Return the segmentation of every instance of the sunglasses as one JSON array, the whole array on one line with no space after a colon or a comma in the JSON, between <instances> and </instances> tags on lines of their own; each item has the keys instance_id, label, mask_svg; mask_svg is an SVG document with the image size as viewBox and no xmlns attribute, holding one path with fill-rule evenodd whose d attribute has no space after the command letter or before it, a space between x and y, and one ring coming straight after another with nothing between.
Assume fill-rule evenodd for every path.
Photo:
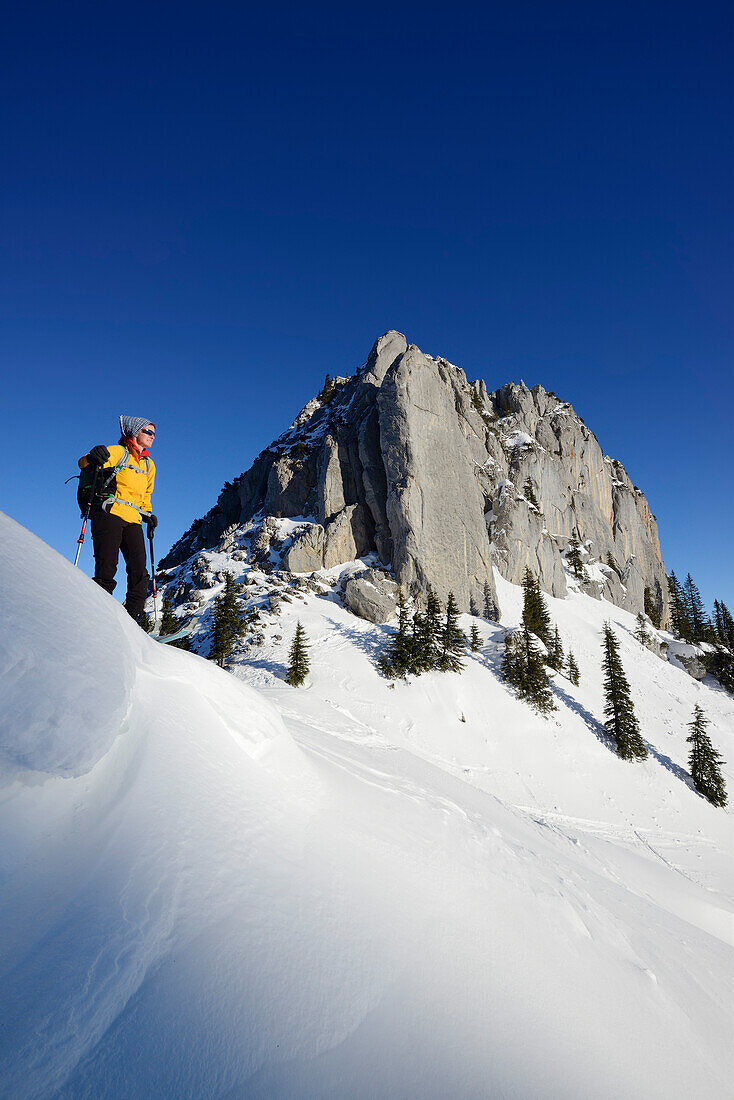
<instances>
[{"instance_id":1,"label":"sunglasses","mask_svg":"<svg viewBox=\"0 0 734 1100\"><path fill-rule=\"evenodd\" d=\"M151 431L147 429L141 429L141 434L147 434L151 436L155 436L155 431Z\"/></svg>"}]
</instances>

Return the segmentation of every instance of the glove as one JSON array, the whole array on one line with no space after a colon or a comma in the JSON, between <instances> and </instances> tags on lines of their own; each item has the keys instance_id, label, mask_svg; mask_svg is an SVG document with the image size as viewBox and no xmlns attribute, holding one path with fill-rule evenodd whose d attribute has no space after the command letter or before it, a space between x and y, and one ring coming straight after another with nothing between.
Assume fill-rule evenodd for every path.
<instances>
[{"instance_id":1,"label":"glove","mask_svg":"<svg viewBox=\"0 0 734 1100\"><path fill-rule=\"evenodd\" d=\"M95 466L102 466L110 459L110 453L107 447L100 444L92 448L87 456L88 464Z\"/></svg>"},{"instance_id":2,"label":"glove","mask_svg":"<svg viewBox=\"0 0 734 1100\"><path fill-rule=\"evenodd\" d=\"M157 517L153 514L148 515L150 516L144 517L146 522L148 526L149 531L153 531L157 527L158 523Z\"/></svg>"}]
</instances>

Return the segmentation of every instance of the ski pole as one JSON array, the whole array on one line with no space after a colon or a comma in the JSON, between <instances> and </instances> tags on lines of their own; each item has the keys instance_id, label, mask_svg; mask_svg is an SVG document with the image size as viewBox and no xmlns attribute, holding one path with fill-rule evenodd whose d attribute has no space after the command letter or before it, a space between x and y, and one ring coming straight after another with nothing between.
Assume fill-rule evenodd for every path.
<instances>
[{"instance_id":1,"label":"ski pole","mask_svg":"<svg viewBox=\"0 0 734 1100\"><path fill-rule=\"evenodd\" d=\"M157 622L157 606L156 602L157 590L155 575L155 566L153 542L154 530L148 525L148 535L151 566L151 576L152 592L154 607L154 627Z\"/></svg>"},{"instance_id":2,"label":"ski pole","mask_svg":"<svg viewBox=\"0 0 734 1100\"><path fill-rule=\"evenodd\" d=\"M95 471L92 482L88 504L85 512L78 542L76 554L73 566L77 567L81 551L85 536L86 529L91 510L97 480L101 466L97 465Z\"/></svg>"}]
</instances>

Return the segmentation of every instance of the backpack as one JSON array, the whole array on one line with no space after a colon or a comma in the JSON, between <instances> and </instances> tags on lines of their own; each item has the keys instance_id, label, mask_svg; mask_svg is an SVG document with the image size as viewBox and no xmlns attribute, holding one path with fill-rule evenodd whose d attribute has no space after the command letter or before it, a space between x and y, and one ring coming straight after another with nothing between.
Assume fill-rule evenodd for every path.
<instances>
[{"instance_id":1,"label":"backpack","mask_svg":"<svg viewBox=\"0 0 734 1100\"><path fill-rule=\"evenodd\" d=\"M82 516L86 514L88 508L95 505L101 506L109 495L109 491L118 471L126 465L130 456L129 452L126 448L117 464L111 468L105 468L88 465L80 471L77 493L77 500ZM95 472L99 469L95 483ZM94 495L91 494L94 483ZM148 461L146 460L146 470Z\"/></svg>"}]
</instances>

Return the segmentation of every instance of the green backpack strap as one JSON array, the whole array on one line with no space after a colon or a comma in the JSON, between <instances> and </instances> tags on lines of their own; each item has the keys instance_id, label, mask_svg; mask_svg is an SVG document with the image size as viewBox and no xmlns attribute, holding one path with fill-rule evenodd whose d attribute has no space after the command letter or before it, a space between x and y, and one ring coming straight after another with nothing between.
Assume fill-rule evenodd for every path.
<instances>
[{"instance_id":1,"label":"green backpack strap","mask_svg":"<svg viewBox=\"0 0 734 1100\"><path fill-rule=\"evenodd\" d=\"M125 446L123 454L117 464L112 468L110 473L103 482L100 495L104 498L106 503L110 498L105 497L108 488L119 471L121 469L126 465L130 456L128 450Z\"/></svg>"}]
</instances>

